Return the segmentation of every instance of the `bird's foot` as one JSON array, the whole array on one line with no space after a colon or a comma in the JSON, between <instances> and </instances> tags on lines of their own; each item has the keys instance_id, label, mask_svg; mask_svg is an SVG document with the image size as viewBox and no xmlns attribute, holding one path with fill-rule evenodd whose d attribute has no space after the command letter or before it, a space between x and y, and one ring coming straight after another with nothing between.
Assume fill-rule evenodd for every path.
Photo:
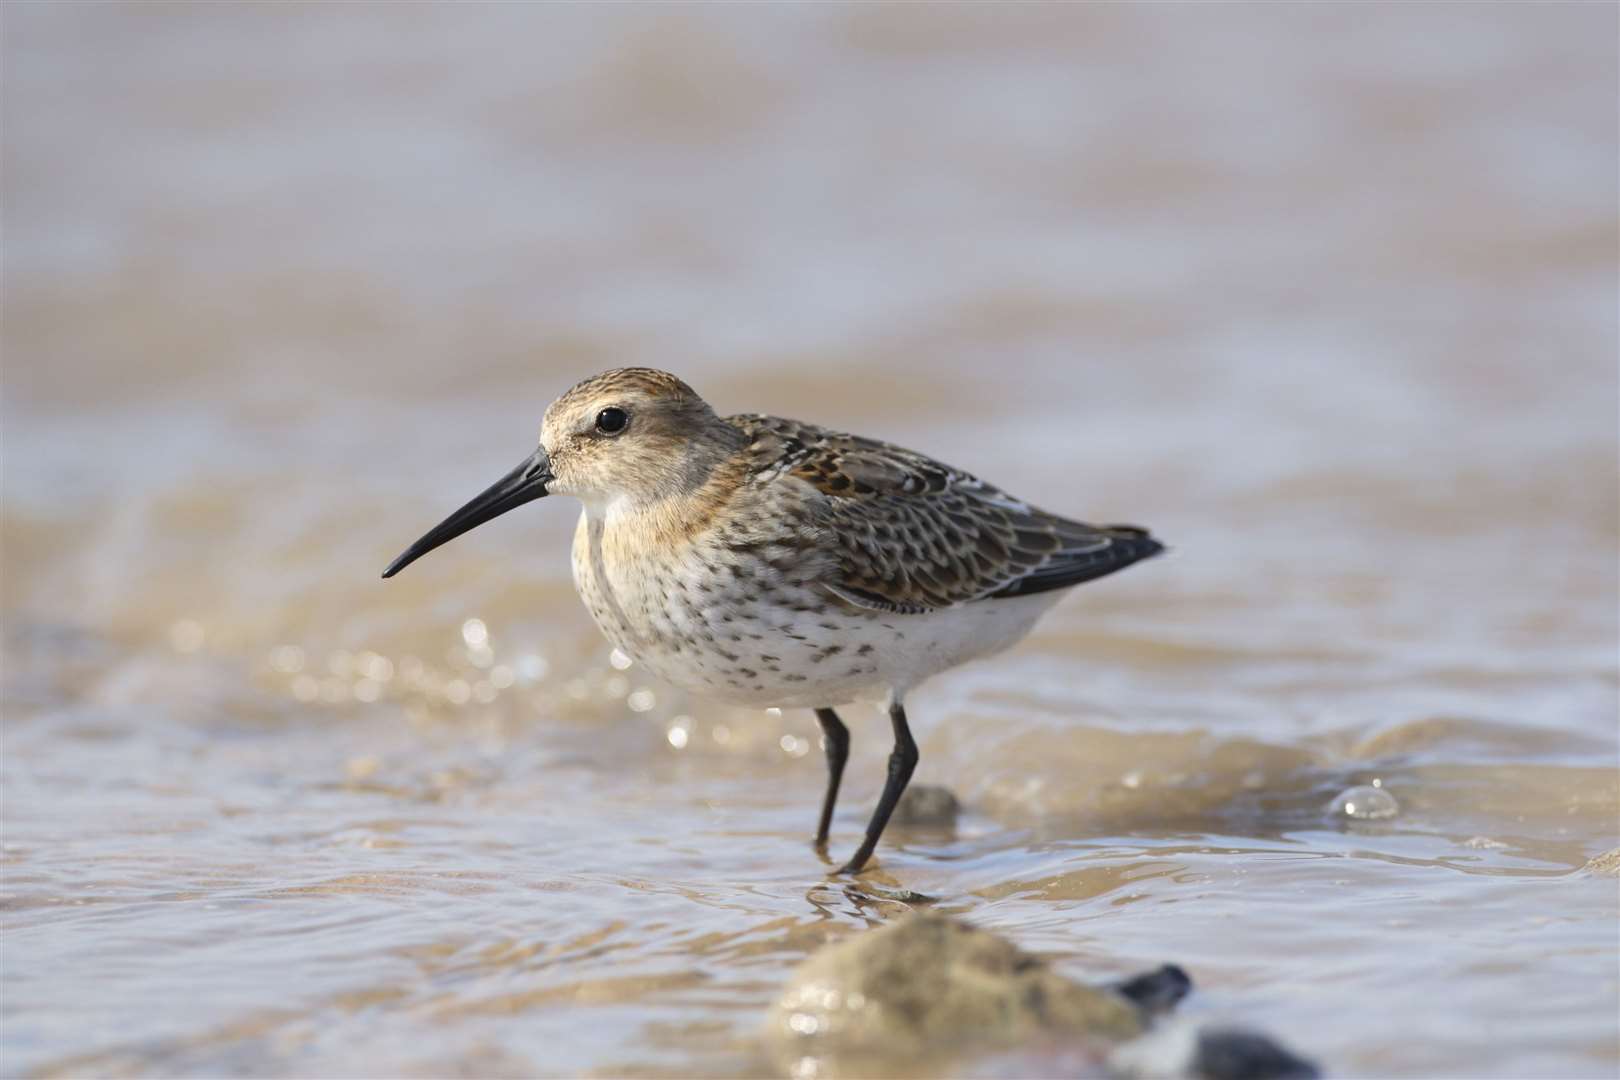
<instances>
[{"instance_id":1,"label":"bird's foot","mask_svg":"<svg viewBox=\"0 0 1620 1080\"><path fill-rule=\"evenodd\" d=\"M836 870L832 876L856 876L866 868L871 856L858 854Z\"/></svg>"}]
</instances>

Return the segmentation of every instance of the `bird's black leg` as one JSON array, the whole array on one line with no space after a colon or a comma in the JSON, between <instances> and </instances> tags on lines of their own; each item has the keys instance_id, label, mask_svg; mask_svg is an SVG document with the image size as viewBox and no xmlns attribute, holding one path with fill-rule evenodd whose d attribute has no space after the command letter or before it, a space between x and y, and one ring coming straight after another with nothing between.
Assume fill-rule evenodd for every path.
<instances>
[{"instance_id":1,"label":"bird's black leg","mask_svg":"<svg viewBox=\"0 0 1620 1080\"><path fill-rule=\"evenodd\" d=\"M830 826L844 768L848 757L849 741L848 730L832 708L822 708L814 710L823 733L828 771L828 780L815 841L817 851L824 851L827 843Z\"/></svg>"},{"instance_id":2,"label":"bird's black leg","mask_svg":"<svg viewBox=\"0 0 1620 1080\"><path fill-rule=\"evenodd\" d=\"M864 841L847 864L840 869L838 873L855 873L861 870L872 854L894 809L909 781L919 759L918 750L910 732L902 705L897 700L890 708L890 716L896 742L889 758L887 778L880 799L868 826Z\"/></svg>"}]
</instances>

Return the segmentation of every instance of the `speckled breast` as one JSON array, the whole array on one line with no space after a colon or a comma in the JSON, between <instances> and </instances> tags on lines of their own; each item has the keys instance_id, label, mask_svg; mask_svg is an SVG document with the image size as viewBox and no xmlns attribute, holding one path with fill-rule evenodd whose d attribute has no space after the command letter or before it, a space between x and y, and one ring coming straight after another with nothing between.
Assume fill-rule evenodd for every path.
<instances>
[{"instance_id":1,"label":"speckled breast","mask_svg":"<svg viewBox=\"0 0 1620 1080\"><path fill-rule=\"evenodd\" d=\"M868 615L843 609L815 585L815 566L806 565L788 545L775 543L729 544L710 538L684 543L647 543L641 531L587 509L580 518L573 547L573 569L579 594L602 632L615 646L664 680L688 691L737 703L760 706L811 707L881 696L887 688L878 647L894 634Z\"/></svg>"}]
</instances>

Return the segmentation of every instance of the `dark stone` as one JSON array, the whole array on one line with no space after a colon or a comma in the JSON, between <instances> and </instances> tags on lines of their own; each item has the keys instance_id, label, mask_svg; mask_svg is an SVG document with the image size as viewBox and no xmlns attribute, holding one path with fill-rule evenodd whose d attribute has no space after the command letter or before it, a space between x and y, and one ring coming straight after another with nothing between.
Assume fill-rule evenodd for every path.
<instances>
[{"instance_id":1,"label":"dark stone","mask_svg":"<svg viewBox=\"0 0 1620 1080\"><path fill-rule=\"evenodd\" d=\"M1264 1035L1241 1029L1216 1029L1200 1031L1192 1072L1204 1080L1314 1080L1321 1075L1316 1065L1293 1054Z\"/></svg>"},{"instance_id":2,"label":"dark stone","mask_svg":"<svg viewBox=\"0 0 1620 1080\"><path fill-rule=\"evenodd\" d=\"M1167 964L1155 970L1140 974L1117 984L1115 989L1136 1004L1147 1017L1156 1017L1171 1011L1192 989L1192 981L1184 970L1173 964Z\"/></svg>"}]
</instances>

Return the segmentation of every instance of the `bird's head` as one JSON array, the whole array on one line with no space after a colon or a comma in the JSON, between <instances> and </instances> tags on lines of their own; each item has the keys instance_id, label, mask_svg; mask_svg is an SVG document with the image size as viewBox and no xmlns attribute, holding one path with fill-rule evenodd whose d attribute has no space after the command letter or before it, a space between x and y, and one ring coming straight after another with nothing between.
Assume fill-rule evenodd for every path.
<instances>
[{"instance_id":1,"label":"bird's head","mask_svg":"<svg viewBox=\"0 0 1620 1080\"><path fill-rule=\"evenodd\" d=\"M478 525L547 494L571 494L602 510L614 504L643 506L697 491L730 449L731 430L691 388L673 375L650 368L619 368L585 379L562 395L545 411L539 447L513 470L417 541L390 565L382 576L390 577L421 556Z\"/></svg>"},{"instance_id":2,"label":"bird's head","mask_svg":"<svg viewBox=\"0 0 1620 1080\"><path fill-rule=\"evenodd\" d=\"M647 368L620 368L586 379L559 397L545 412L540 442L550 461L550 492L575 495L592 504L603 505L621 499L637 503L650 502L686 491L702 479L694 451L717 419L712 409L685 383L669 373Z\"/></svg>"}]
</instances>

